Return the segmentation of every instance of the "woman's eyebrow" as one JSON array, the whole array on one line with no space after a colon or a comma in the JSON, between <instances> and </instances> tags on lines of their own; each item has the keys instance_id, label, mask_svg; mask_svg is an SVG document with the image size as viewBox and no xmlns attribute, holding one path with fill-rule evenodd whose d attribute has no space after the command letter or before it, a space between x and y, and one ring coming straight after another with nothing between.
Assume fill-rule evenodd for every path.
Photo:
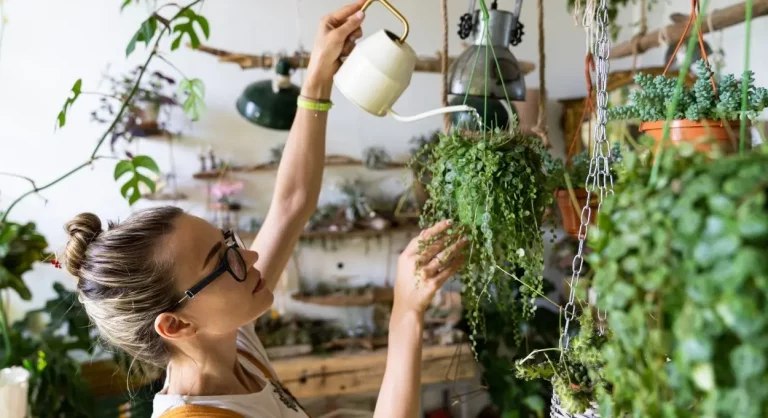
<instances>
[{"instance_id":1,"label":"woman's eyebrow","mask_svg":"<svg viewBox=\"0 0 768 418\"><path fill-rule=\"evenodd\" d=\"M222 242L217 242L211 249L208 253L204 261L203 268L204 269L213 258L220 250L222 246Z\"/></svg>"}]
</instances>

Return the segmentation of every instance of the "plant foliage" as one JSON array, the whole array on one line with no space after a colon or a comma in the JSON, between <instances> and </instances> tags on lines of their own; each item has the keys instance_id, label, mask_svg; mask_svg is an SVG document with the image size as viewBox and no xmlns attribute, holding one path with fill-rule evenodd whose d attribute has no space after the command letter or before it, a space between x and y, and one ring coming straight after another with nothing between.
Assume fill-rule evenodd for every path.
<instances>
[{"instance_id":1,"label":"plant foliage","mask_svg":"<svg viewBox=\"0 0 768 418\"><path fill-rule=\"evenodd\" d=\"M712 71L704 60L698 60L696 64L696 81L692 87L684 87L677 106L673 119L685 119L693 121L706 120L739 120L741 116L742 87L741 80L737 79L731 74L726 75L716 82L717 92L713 89L711 81ZM610 120L637 119L643 121L658 121L667 119L667 111L675 96L678 78L661 75L655 76L639 73L633 78L638 88L630 93L630 104L609 109L608 114ZM748 80L746 116L750 119L756 118L768 104L768 89L754 86L754 73L748 70L745 74Z\"/></svg>"},{"instance_id":2,"label":"plant foliage","mask_svg":"<svg viewBox=\"0 0 768 418\"><path fill-rule=\"evenodd\" d=\"M605 361L604 376L614 389L599 399L604 416L734 417L765 417L768 411L768 314L764 308L768 302L768 162L768 145L744 155L733 155L712 161L694 152L689 144L682 144L676 152L668 151L662 156L659 181L648 187L650 168L634 155L625 157L625 175L614 197L605 201L596 230L590 236L590 244L594 249L589 262L595 267L594 288L601 296L597 306L608 311L608 322L615 336L605 343L602 352Z\"/></svg>"},{"instance_id":3,"label":"plant foliage","mask_svg":"<svg viewBox=\"0 0 768 418\"><path fill-rule=\"evenodd\" d=\"M543 249L542 226L545 210L553 202L552 191L544 190L547 178L543 163L546 153L538 139L497 131L487 135L454 131L451 135L441 135L439 141L428 148L428 157L421 168L432 175L427 188L429 197L423 209L421 220L422 226L431 225L443 219L452 219L456 228L450 232L466 235L470 240L465 266L458 275L462 284L463 303L469 313L469 323L473 331L469 338L474 342L475 336L482 333L484 324L480 312L481 298L497 293L507 309L515 304L509 287L507 278L500 267L523 271L518 280L523 283L520 307L506 311L512 317L522 314L524 318L530 318L535 309L535 297L542 291Z\"/></svg>"},{"instance_id":4,"label":"plant foliage","mask_svg":"<svg viewBox=\"0 0 768 418\"><path fill-rule=\"evenodd\" d=\"M48 259L51 255L45 251L48 245L45 237L38 233L34 223L20 224L12 222L2 222L0 226L0 291L9 288L14 290L22 300L31 300L31 293L22 276L33 268L34 263Z\"/></svg>"},{"instance_id":5,"label":"plant foliage","mask_svg":"<svg viewBox=\"0 0 768 418\"><path fill-rule=\"evenodd\" d=\"M136 156L128 160L122 160L116 165L114 173L114 179L117 180L125 175L130 173L131 176L121 188L121 195L129 200L129 204L133 204L141 198L140 183L145 184L153 194L156 188L156 182L140 172L138 168L143 168L156 174L161 173L155 162L149 156Z\"/></svg>"},{"instance_id":6,"label":"plant foliage","mask_svg":"<svg viewBox=\"0 0 768 418\"><path fill-rule=\"evenodd\" d=\"M610 334L600 335L596 330L591 309L587 307L577 319L580 326L579 333L571 339L568 349L562 351L558 348L533 351L527 358L516 361L516 377L527 381L546 380L551 382L554 392L558 396L561 408L572 414L584 413L590 407L590 403L594 401L596 393L606 393L607 387L603 372L603 359L600 351L605 342L610 338ZM560 358L553 357L551 353L561 351Z\"/></svg>"}]
</instances>

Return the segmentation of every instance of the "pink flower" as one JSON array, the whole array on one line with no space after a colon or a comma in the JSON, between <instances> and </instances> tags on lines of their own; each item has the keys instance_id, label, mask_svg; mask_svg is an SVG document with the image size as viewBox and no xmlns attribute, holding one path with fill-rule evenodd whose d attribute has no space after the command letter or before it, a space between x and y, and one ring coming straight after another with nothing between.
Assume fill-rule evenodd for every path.
<instances>
[{"instance_id":1,"label":"pink flower","mask_svg":"<svg viewBox=\"0 0 768 418\"><path fill-rule=\"evenodd\" d=\"M242 181L225 180L221 180L212 187L211 192L217 199L221 199L230 197L239 192L243 189L244 185Z\"/></svg>"}]
</instances>

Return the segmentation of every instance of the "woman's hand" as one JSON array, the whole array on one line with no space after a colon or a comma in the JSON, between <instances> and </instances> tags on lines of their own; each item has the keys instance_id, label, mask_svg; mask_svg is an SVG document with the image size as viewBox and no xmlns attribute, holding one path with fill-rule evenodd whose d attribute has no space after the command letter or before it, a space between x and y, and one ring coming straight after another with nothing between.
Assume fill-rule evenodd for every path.
<instances>
[{"instance_id":1,"label":"woman's hand","mask_svg":"<svg viewBox=\"0 0 768 418\"><path fill-rule=\"evenodd\" d=\"M307 72L308 76L305 84L306 90L301 93L313 99L328 99L330 95L333 77L341 65L341 59L349 55L354 48L356 40L362 37L361 25L364 15L361 9L364 1L360 0L336 11L326 16L321 20L312 50Z\"/></svg>"},{"instance_id":2,"label":"woman's hand","mask_svg":"<svg viewBox=\"0 0 768 418\"><path fill-rule=\"evenodd\" d=\"M422 231L420 235L412 240L399 258L394 293L394 302L393 313L415 312L422 316L430 304L438 289L440 289L447 279L453 275L464 265L464 256L461 250L466 246L467 238L444 234L451 226L451 221L446 220ZM420 252L420 243L424 243L426 247Z\"/></svg>"}]
</instances>

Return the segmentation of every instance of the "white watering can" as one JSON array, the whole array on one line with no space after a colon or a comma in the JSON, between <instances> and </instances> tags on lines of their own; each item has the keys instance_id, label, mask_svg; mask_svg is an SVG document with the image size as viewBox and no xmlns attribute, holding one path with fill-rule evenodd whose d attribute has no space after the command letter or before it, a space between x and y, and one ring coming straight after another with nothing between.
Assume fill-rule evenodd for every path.
<instances>
[{"instance_id":1,"label":"white watering can","mask_svg":"<svg viewBox=\"0 0 768 418\"><path fill-rule=\"evenodd\" d=\"M401 116L392 110L392 107L410 83L417 59L416 53L405 41L409 33L409 22L386 0L368 0L362 7L363 12L375 1L379 1L404 24L403 36L398 37L390 31L380 30L358 44L344 62L334 77L335 85L346 98L371 114L381 117L388 114L397 120L404 122L411 122L439 114L457 112L469 112L476 113L475 109L467 105L450 106L407 117Z\"/></svg>"}]
</instances>

